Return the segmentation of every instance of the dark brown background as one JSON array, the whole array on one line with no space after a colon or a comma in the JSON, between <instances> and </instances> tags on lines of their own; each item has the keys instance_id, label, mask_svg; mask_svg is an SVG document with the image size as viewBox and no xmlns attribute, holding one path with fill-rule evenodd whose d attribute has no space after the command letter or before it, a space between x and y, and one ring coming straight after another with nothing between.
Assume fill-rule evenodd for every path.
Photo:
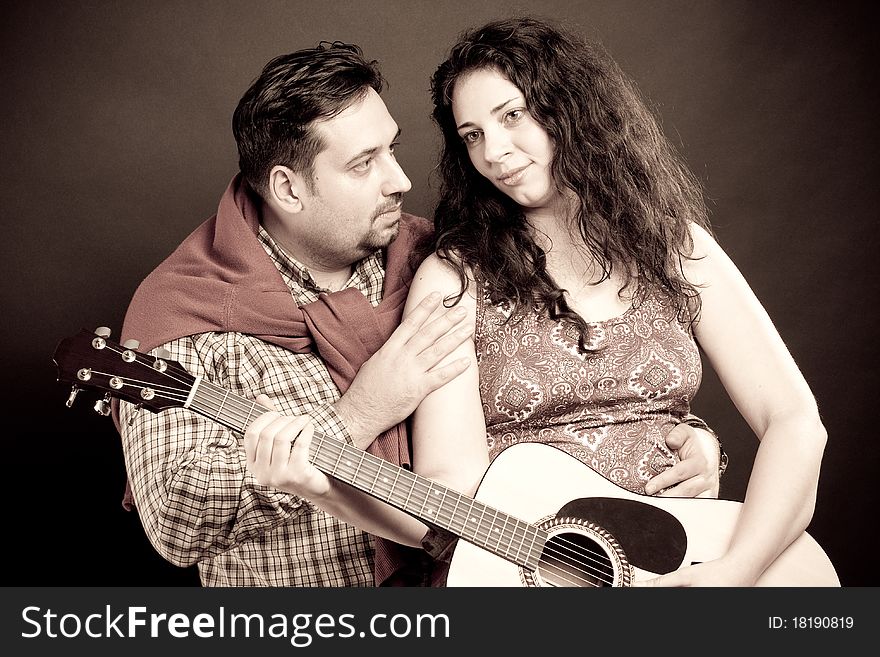
<instances>
[{"instance_id":1,"label":"dark brown background","mask_svg":"<svg viewBox=\"0 0 880 657\"><path fill-rule=\"evenodd\" d=\"M429 216L435 192L430 175L438 136L429 120L428 77L460 30L519 9L563 20L601 40L639 84L707 189L716 233L762 299L816 394L830 436L811 532L825 548L847 587L880 584L875 553L878 455L876 420L877 188L877 129L876 23L865 3L649 2L481 2L183 2L69 3L4 10L1 39L2 274L6 505L7 566L2 583L28 586L197 584L196 572L167 565L149 546L136 517L120 508L124 477L119 441L109 421L92 413L88 402L68 411L50 358L59 339L84 327L120 326L128 298L144 275L213 210L237 163L229 122L237 100L270 57L327 39L354 41L380 61L390 85L384 99L404 131L400 159L415 185L406 202L408 211ZM722 434L732 462L722 493L741 500L756 442L709 370L694 407Z\"/></svg>"}]
</instances>

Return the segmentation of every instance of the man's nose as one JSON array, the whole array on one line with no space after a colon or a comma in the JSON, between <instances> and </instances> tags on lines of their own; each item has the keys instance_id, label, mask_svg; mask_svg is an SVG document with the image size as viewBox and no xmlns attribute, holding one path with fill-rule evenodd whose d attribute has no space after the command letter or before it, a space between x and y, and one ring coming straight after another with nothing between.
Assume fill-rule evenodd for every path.
<instances>
[{"instance_id":1,"label":"man's nose","mask_svg":"<svg viewBox=\"0 0 880 657\"><path fill-rule=\"evenodd\" d=\"M402 169L396 159L390 161L386 179L383 185L382 191L383 195L388 196L395 194L400 194L408 192L412 187L411 182Z\"/></svg>"}]
</instances>

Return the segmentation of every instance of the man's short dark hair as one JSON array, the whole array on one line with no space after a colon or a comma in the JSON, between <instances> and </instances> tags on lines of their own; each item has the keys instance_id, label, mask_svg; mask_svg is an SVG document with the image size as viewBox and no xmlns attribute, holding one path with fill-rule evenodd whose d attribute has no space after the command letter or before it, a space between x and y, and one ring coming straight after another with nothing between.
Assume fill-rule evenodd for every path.
<instances>
[{"instance_id":1,"label":"man's short dark hair","mask_svg":"<svg viewBox=\"0 0 880 657\"><path fill-rule=\"evenodd\" d=\"M317 47L301 50L277 57L270 61L240 100L233 116L233 132L238 146L240 170L248 184L259 194L265 194L271 167L282 165L302 174L311 186L314 158L325 146L314 128L314 122L332 118L365 96L370 87L381 94L384 81L375 61L366 61L359 46L338 42L320 42Z\"/></svg>"}]
</instances>

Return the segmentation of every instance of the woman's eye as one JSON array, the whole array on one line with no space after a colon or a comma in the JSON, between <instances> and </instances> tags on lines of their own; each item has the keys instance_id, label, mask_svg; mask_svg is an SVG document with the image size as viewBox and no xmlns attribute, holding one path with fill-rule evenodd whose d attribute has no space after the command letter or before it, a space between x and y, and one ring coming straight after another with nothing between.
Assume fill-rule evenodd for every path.
<instances>
[{"instance_id":1,"label":"woman's eye","mask_svg":"<svg viewBox=\"0 0 880 657\"><path fill-rule=\"evenodd\" d=\"M515 123L522 119L525 113L523 109L519 108L517 109L513 109L509 111L505 114L505 121L508 123Z\"/></svg>"},{"instance_id":2,"label":"woman's eye","mask_svg":"<svg viewBox=\"0 0 880 657\"><path fill-rule=\"evenodd\" d=\"M480 135L479 131L471 131L462 135L462 140L467 144L472 144L476 143L479 139Z\"/></svg>"}]
</instances>

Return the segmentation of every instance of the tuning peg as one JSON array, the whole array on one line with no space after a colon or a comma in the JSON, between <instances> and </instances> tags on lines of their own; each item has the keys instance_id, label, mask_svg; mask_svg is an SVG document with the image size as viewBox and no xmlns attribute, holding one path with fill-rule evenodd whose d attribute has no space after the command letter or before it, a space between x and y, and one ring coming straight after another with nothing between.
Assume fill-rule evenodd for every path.
<instances>
[{"instance_id":1,"label":"tuning peg","mask_svg":"<svg viewBox=\"0 0 880 657\"><path fill-rule=\"evenodd\" d=\"M96 337L92 339L92 347L98 350L106 348L106 340L111 335L111 331L108 327L102 326L95 329L94 334L95 332Z\"/></svg>"},{"instance_id":2,"label":"tuning peg","mask_svg":"<svg viewBox=\"0 0 880 657\"><path fill-rule=\"evenodd\" d=\"M108 393L104 398L96 402L94 406L94 410L101 415L105 416L109 416L111 413L111 407L110 403L111 397Z\"/></svg>"},{"instance_id":3,"label":"tuning peg","mask_svg":"<svg viewBox=\"0 0 880 657\"><path fill-rule=\"evenodd\" d=\"M130 339L123 342L123 347L127 349L137 350L140 345L139 341L134 339Z\"/></svg>"},{"instance_id":4,"label":"tuning peg","mask_svg":"<svg viewBox=\"0 0 880 657\"><path fill-rule=\"evenodd\" d=\"M80 390L78 386L74 385L71 389L69 396L66 402L66 407L71 408L73 405L76 397Z\"/></svg>"},{"instance_id":5,"label":"tuning peg","mask_svg":"<svg viewBox=\"0 0 880 657\"><path fill-rule=\"evenodd\" d=\"M167 368L166 360L171 359L171 352L164 348L159 348L156 352L156 358L153 364L154 369L160 372L165 372Z\"/></svg>"},{"instance_id":6,"label":"tuning peg","mask_svg":"<svg viewBox=\"0 0 880 657\"><path fill-rule=\"evenodd\" d=\"M130 428L134 423L137 417L140 413L142 409L142 404L138 404L134 409L134 411L130 414L129 419L127 424Z\"/></svg>"}]
</instances>

